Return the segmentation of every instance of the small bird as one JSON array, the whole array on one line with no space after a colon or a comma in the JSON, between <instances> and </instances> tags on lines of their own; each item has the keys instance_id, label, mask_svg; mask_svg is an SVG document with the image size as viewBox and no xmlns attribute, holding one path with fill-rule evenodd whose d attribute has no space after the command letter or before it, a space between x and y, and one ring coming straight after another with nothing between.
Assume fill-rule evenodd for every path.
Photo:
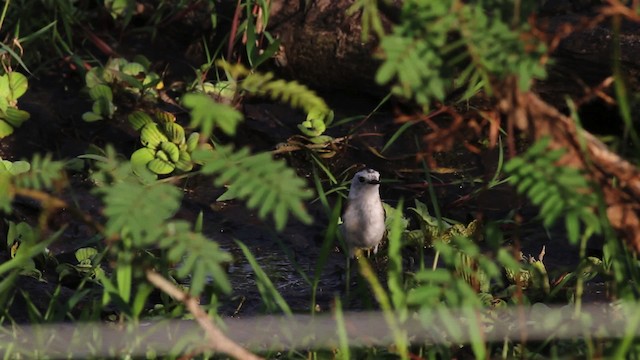
<instances>
[{"instance_id":1,"label":"small bird","mask_svg":"<svg viewBox=\"0 0 640 360\"><path fill-rule=\"evenodd\" d=\"M342 217L343 223L341 229L343 237L349 249L349 256L354 257L357 248L361 248L368 249L373 248L374 254L377 253L378 245L383 238L386 230L385 223L385 213L379 193L380 180L380 174L371 168L357 172L351 182L348 198Z\"/></svg>"}]
</instances>

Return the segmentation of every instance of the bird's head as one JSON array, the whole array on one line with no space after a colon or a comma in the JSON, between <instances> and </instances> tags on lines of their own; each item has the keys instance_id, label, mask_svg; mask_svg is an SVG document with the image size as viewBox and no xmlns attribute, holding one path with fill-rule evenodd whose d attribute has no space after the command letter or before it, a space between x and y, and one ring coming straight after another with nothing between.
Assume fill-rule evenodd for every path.
<instances>
[{"instance_id":1,"label":"bird's head","mask_svg":"<svg viewBox=\"0 0 640 360\"><path fill-rule=\"evenodd\" d=\"M371 191L377 191L379 187L380 183L380 174L376 171L372 169L365 169L356 173L352 180L349 195L350 198L354 198L362 193L365 193Z\"/></svg>"}]
</instances>

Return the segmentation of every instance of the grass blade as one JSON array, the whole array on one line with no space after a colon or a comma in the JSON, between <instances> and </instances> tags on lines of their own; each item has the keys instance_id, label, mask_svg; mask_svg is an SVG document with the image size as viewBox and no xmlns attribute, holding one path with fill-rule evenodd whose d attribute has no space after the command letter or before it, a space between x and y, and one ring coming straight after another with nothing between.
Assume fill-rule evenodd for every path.
<instances>
[{"instance_id":1,"label":"grass blade","mask_svg":"<svg viewBox=\"0 0 640 360\"><path fill-rule=\"evenodd\" d=\"M260 266L246 245L235 239L236 244L239 246L254 272L256 276L256 283L262 299L269 310L273 310L274 305L278 306L282 312L289 316L293 314L289 306L280 294L264 271Z\"/></svg>"}]
</instances>

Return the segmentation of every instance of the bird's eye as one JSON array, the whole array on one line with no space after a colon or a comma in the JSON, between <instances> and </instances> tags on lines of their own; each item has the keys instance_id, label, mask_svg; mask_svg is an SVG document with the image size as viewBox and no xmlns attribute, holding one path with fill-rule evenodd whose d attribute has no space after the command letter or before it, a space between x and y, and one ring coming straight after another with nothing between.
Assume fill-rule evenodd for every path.
<instances>
[{"instance_id":1,"label":"bird's eye","mask_svg":"<svg viewBox=\"0 0 640 360\"><path fill-rule=\"evenodd\" d=\"M358 178L359 182L363 183L365 180L366 179L362 176L361 176Z\"/></svg>"}]
</instances>

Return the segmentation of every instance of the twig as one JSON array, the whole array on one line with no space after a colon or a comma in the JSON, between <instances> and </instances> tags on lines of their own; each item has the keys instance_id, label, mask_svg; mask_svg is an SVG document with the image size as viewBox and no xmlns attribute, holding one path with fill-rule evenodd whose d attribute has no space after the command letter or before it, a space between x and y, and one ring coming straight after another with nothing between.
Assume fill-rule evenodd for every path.
<instances>
[{"instance_id":1,"label":"twig","mask_svg":"<svg viewBox=\"0 0 640 360\"><path fill-rule=\"evenodd\" d=\"M192 314L208 336L211 348L217 351L225 353L237 359L257 360L262 358L255 355L234 342L220 331L210 319L205 311L200 307L196 298L190 296L176 287L162 276L153 270L146 270L146 278L157 288L179 301L183 303Z\"/></svg>"}]
</instances>

